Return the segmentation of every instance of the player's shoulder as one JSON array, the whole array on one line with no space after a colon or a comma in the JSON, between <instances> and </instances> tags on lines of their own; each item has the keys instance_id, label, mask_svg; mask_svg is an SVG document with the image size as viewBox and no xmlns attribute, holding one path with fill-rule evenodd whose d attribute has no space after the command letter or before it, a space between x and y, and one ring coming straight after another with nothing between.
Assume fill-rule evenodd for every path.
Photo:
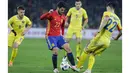
<instances>
[{"instance_id":1,"label":"player's shoulder","mask_svg":"<svg viewBox=\"0 0 130 73\"><path fill-rule=\"evenodd\" d=\"M14 15L10 18L13 19L14 19L18 16L16 15Z\"/></svg>"},{"instance_id":2,"label":"player's shoulder","mask_svg":"<svg viewBox=\"0 0 130 73\"><path fill-rule=\"evenodd\" d=\"M71 11L75 10L75 7L72 7L68 10L73 10Z\"/></svg>"},{"instance_id":3,"label":"player's shoulder","mask_svg":"<svg viewBox=\"0 0 130 73\"><path fill-rule=\"evenodd\" d=\"M108 11L104 11L103 15L104 14L105 15L109 15L112 14Z\"/></svg>"},{"instance_id":4,"label":"player's shoulder","mask_svg":"<svg viewBox=\"0 0 130 73\"><path fill-rule=\"evenodd\" d=\"M56 15L57 13L57 11L55 10L51 12L50 15Z\"/></svg>"},{"instance_id":5,"label":"player's shoulder","mask_svg":"<svg viewBox=\"0 0 130 73\"><path fill-rule=\"evenodd\" d=\"M120 21L120 19L118 15L114 14L113 15L116 19L116 20Z\"/></svg>"},{"instance_id":6,"label":"player's shoulder","mask_svg":"<svg viewBox=\"0 0 130 73\"><path fill-rule=\"evenodd\" d=\"M81 8L82 11L87 11L83 8Z\"/></svg>"},{"instance_id":7,"label":"player's shoulder","mask_svg":"<svg viewBox=\"0 0 130 73\"><path fill-rule=\"evenodd\" d=\"M28 17L24 15L24 20L29 21L30 20L29 17Z\"/></svg>"},{"instance_id":8,"label":"player's shoulder","mask_svg":"<svg viewBox=\"0 0 130 73\"><path fill-rule=\"evenodd\" d=\"M30 18L24 15L25 20L26 19L28 19Z\"/></svg>"}]
</instances>

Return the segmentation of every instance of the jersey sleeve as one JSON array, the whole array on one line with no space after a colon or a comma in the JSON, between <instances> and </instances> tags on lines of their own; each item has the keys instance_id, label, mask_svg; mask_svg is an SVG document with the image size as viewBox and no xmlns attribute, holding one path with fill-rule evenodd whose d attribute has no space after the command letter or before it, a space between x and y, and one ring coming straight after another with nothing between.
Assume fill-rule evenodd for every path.
<instances>
[{"instance_id":1,"label":"jersey sleeve","mask_svg":"<svg viewBox=\"0 0 130 73\"><path fill-rule=\"evenodd\" d=\"M32 23L28 17L26 19L27 25L30 25L28 26L32 25Z\"/></svg>"},{"instance_id":2,"label":"jersey sleeve","mask_svg":"<svg viewBox=\"0 0 130 73\"><path fill-rule=\"evenodd\" d=\"M109 17L110 15L110 13L108 12L104 12L103 15L103 17Z\"/></svg>"},{"instance_id":3,"label":"jersey sleeve","mask_svg":"<svg viewBox=\"0 0 130 73\"><path fill-rule=\"evenodd\" d=\"M117 25L118 30L122 30L122 28L120 20L119 21Z\"/></svg>"},{"instance_id":4,"label":"jersey sleeve","mask_svg":"<svg viewBox=\"0 0 130 73\"><path fill-rule=\"evenodd\" d=\"M84 19L87 19L88 17L87 13L84 9L83 11L83 15Z\"/></svg>"},{"instance_id":5,"label":"jersey sleeve","mask_svg":"<svg viewBox=\"0 0 130 73\"><path fill-rule=\"evenodd\" d=\"M69 10L67 14L68 17L71 16L72 8L70 9Z\"/></svg>"},{"instance_id":6,"label":"jersey sleeve","mask_svg":"<svg viewBox=\"0 0 130 73\"><path fill-rule=\"evenodd\" d=\"M8 27L12 30L13 30L12 26L10 25L14 23L13 22L14 16L12 17L8 20Z\"/></svg>"}]
</instances>

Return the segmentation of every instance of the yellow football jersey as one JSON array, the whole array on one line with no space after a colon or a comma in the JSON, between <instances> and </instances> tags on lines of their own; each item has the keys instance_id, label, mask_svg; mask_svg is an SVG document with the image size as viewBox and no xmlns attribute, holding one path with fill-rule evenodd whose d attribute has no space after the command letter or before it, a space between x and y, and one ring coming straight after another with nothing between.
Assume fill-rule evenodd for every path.
<instances>
[{"instance_id":1,"label":"yellow football jersey","mask_svg":"<svg viewBox=\"0 0 130 73\"><path fill-rule=\"evenodd\" d=\"M17 34L21 34L24 30L26 26L27 25L31 25L32 23L28 17L24 16L23 19L20 20L17 15L15 15L11 17L8 22L8 25L11 25L14 30Z\"/></svg>"},{"instance_id":2,"label":"yellow football jersey","mask_svg":"<svg viewBox=\"0 0 130 73\"><path fill-rule=\"evenodd\" d=\"M71 7L73 8L70 8L67 14L67 16L71 16L70 24L69 27L77 29L81 28L80 29L82 28L82 19L84 16L84 19L88 18L87 14L85 10L86 9L80 8L78 11L75 7Z\"/></svg>"},{"instance_id":3,"label":"yellow football jersey","mask_svg":"<svg viewBox=\"0 0 130 73\"><path fill-rule=\"evenodd\" d=\"M109 19L107 23L103 29L102 29L98 35L99 36L103 36L108 38L109 40L111 37L112 33L117 26L118 30L121 30L122 28L121 23L119 17L115 14L111 12L106 11L106 13L105 11L102 17L102 21L104 18L105 17L109 17Z\"/></svg>"}]
</instances>

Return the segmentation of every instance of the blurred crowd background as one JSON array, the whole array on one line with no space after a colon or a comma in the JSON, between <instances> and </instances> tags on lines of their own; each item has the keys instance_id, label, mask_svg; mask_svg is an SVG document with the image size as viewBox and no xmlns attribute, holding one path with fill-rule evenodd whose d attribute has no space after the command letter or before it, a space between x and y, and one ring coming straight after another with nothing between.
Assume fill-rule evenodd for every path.
<instances>
[{"instance_id":1,"label":"blurred crowd background","mask_svg":"<svg viewBox=\"0 0 130 73\"><path fill-rule=\"evenodd\" d=\"M41 15L46 12L53 8L55 9L56 8L56 4L60 1L64 1L66 2L68 7L66 11L66 14L69 9L70 8L75 6L75 0L8 0L8 19L12 16L16 14L17 12L16 10L17 6L22 5L24 6L26 10L25 15L28 16L33 23L33 28L45 28L47 24L47 21L43 20L45 21L41 21L40 18ZM105 4L111 0L82 0L81 0L82 2L82 7L87 11L88 17L88 26L87 28L93 29L97 29L99 27L101 19L103 13L106 9L105 5L107 5ZM122 0L117 0L117 3L118 5L116 9L116 13L120 18L122 22ZM114 0L112 0L112 1L116 1Z\"/></svg>"}]
</instances>

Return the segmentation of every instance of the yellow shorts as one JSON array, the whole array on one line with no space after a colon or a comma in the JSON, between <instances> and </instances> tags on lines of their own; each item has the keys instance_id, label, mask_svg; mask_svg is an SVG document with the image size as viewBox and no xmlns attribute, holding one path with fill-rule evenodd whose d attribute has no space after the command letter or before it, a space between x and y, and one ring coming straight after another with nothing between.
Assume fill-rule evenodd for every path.
<instances>
[{"instance_id":1,"label":"yellow shorts","mask_svg":"<svg viewBox=\"0 0 130 73\"><path fill-rule=\"evenodd\" d=\"M83 30L79 29L68 28L68 30L66 34L66 38L72 38L73 35L77 36L75 37L78 38L82 38L82 34L81 31Z\"/></svg>"},{"instance_id":2,"label":"yellow shorts","mask_svg":"<svg viewBox=\"0 0 130 73\"><path fill-rule=\"evenodd\" d=\"M14 43L18 43L20 45L24 38L24 36L18 35L15 36L13 32L10 32L8 36L8 47L12 47Z\"/></svg>"},{"instance_id":3,"label":"yellow shorts","mask_svg":"<svg viewBox=\"0 0 130 73\"><path fill-rule=\"evenodd\" d=\"M86 49L84 49L85 51L94 53L95 55L100 54L107 48L109 47L110 43L110 39L108 39L105 37L100 37L97 41L97 38L92 39L88 45Z\"/></svg>"}]
</instances>

